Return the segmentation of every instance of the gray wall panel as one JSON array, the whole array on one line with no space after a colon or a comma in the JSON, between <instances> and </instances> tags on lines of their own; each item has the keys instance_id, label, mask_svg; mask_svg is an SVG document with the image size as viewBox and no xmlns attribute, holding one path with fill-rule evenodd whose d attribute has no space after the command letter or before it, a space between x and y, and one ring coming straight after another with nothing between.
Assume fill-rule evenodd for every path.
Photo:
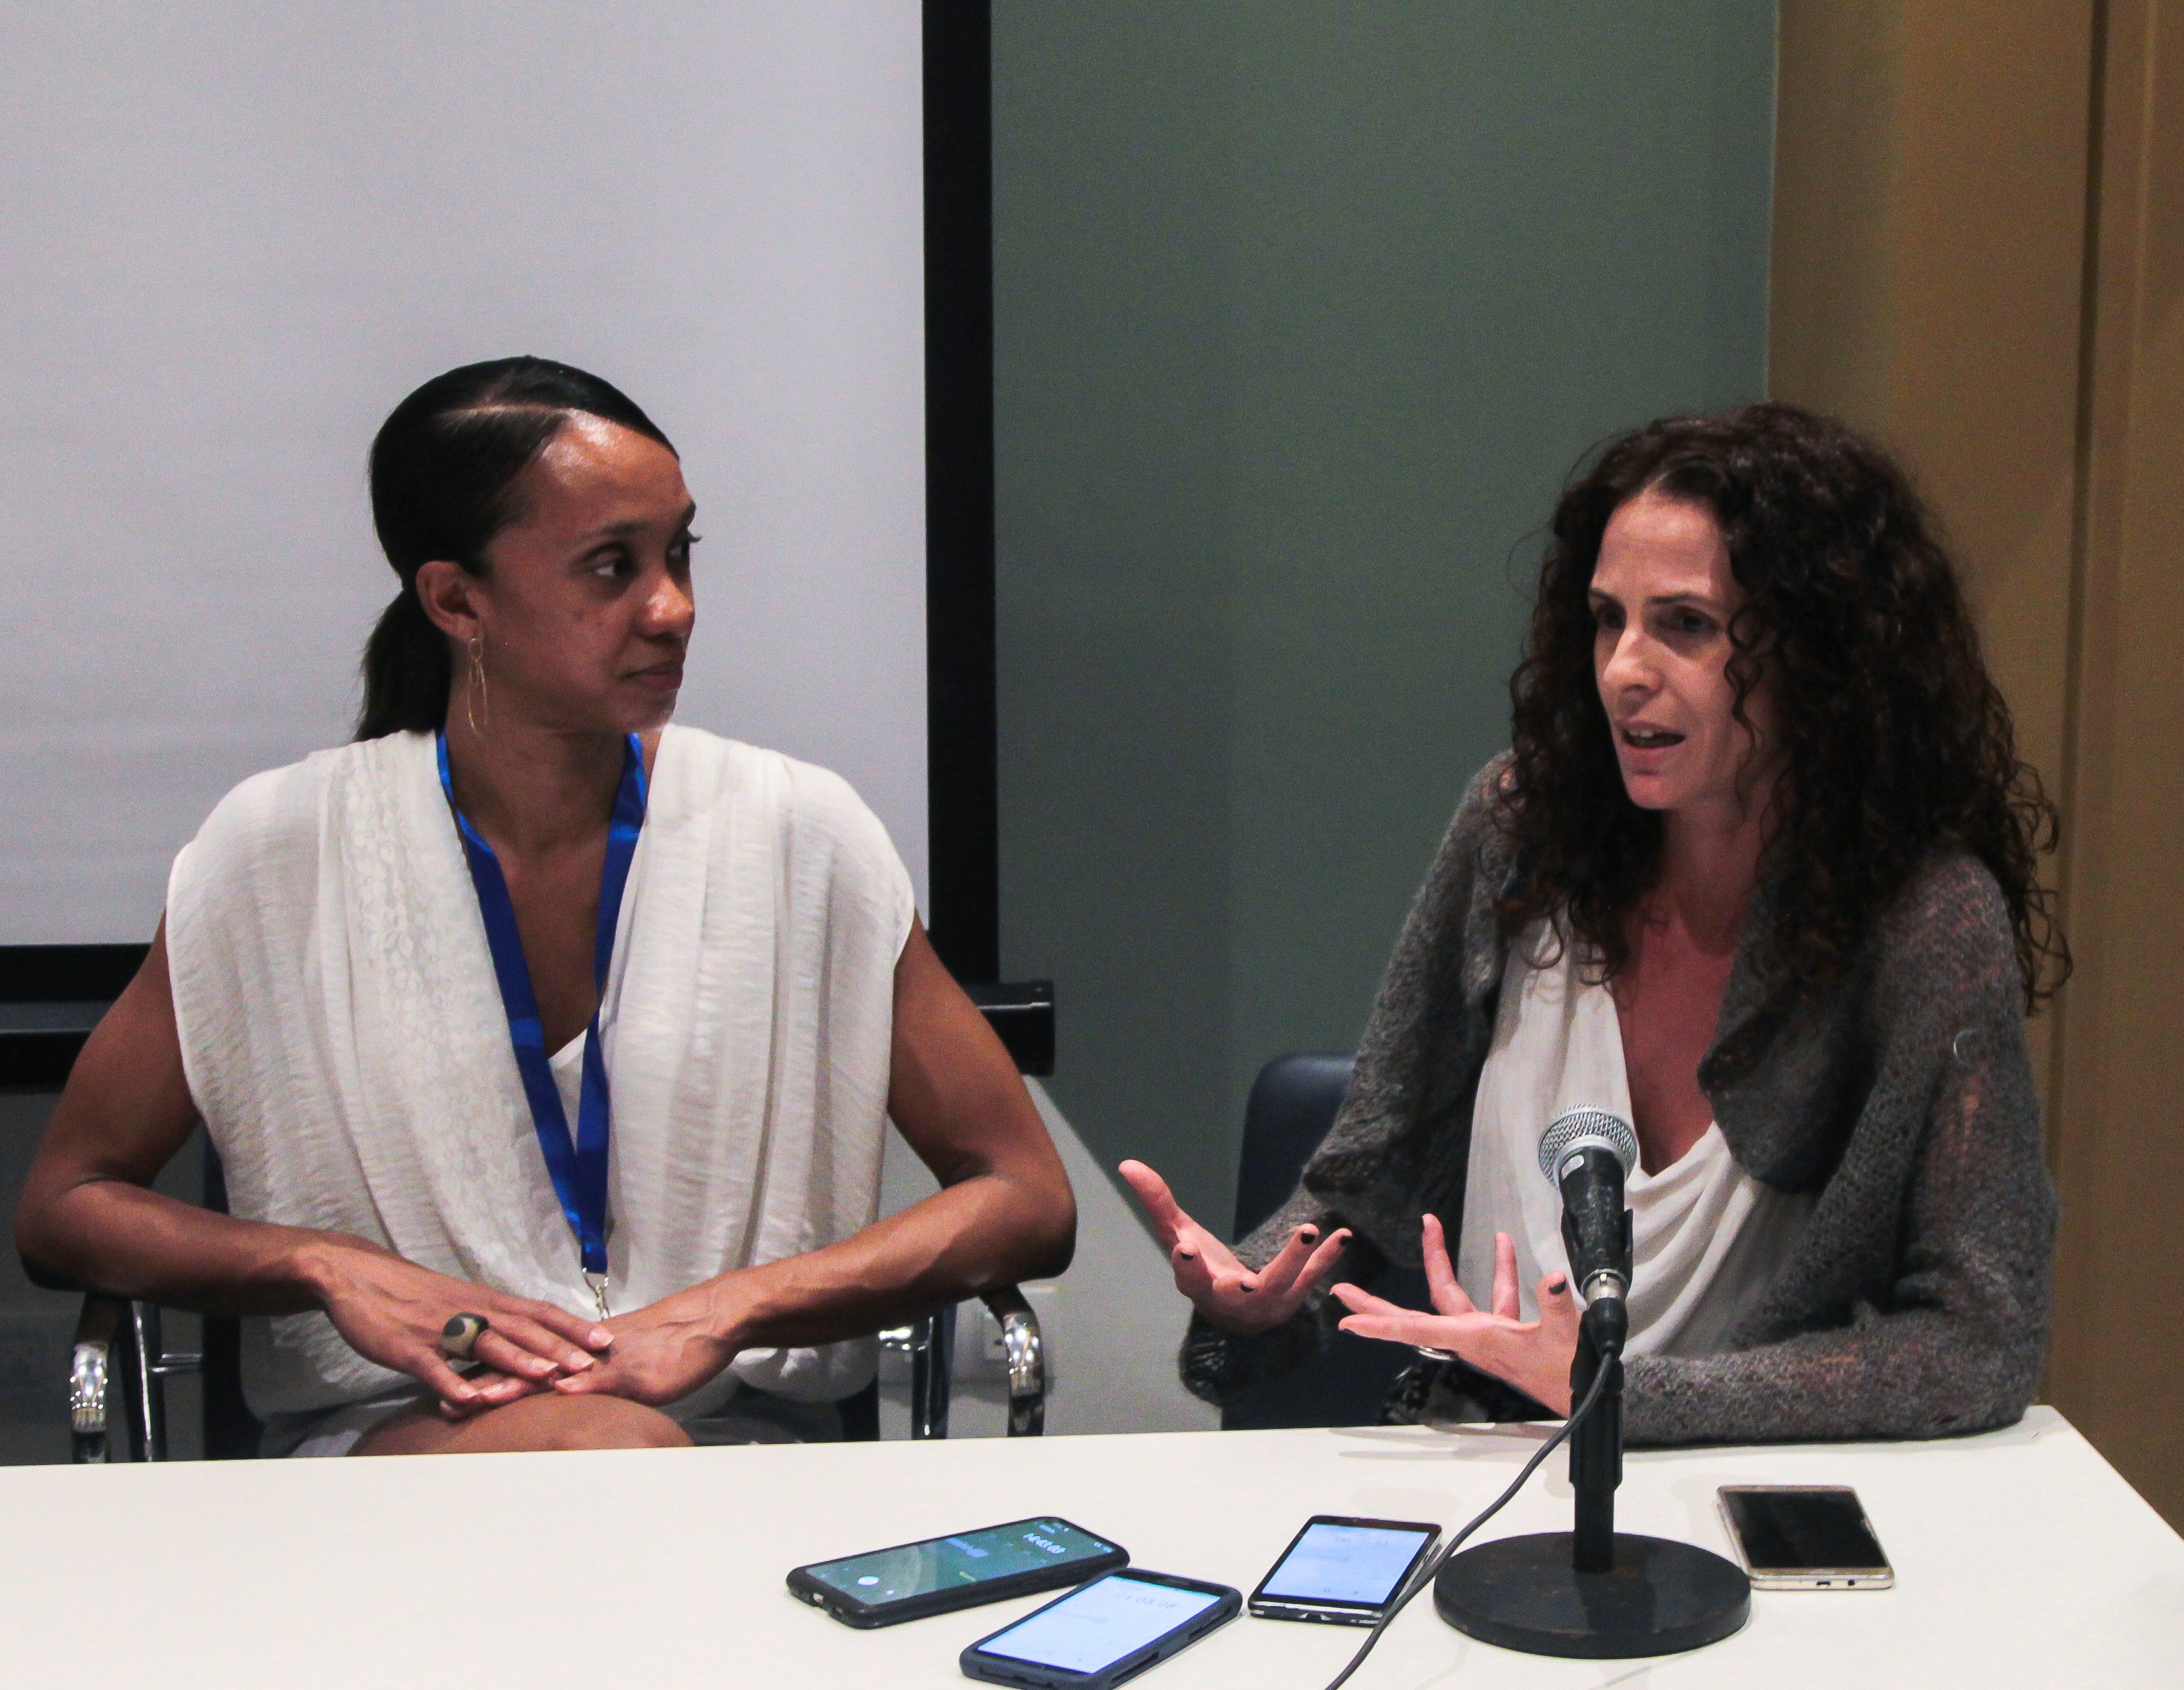
<instances>
[{"instance_id":1,"label":"gray wall panel","mask_svg":"<svg viewBox=\"0 0 2184 1690\"><path fill-rule=\"evenodd\" d=\"M1352 1044L1402 915L1467 776L1499 746L1537 532L1573 460L1598 436L1658 414L1758 396L1763 387L1774 13L1763 0L1435 5L1217 4L997 5L994 43L1003 940L1008 971L1057 979L1061 1047L1052 1092L1095 1155L1150 1158L1212 1222L1227 1224L1242 1099L1258 1063L1279 1051Z\"/></svg>"}]
</instances>

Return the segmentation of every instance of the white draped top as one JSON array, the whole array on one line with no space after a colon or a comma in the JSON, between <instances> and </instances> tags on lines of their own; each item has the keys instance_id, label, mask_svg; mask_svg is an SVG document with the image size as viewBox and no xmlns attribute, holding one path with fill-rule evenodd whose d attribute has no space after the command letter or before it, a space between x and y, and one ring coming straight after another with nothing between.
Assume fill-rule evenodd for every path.
<instances>
[{"instance_id":1,"label":"white draped top","mask_svg":"<svg viewBox=\"0 0 2184 1690\"><path fill-rule=\"evenodd\" d=\"M167 939L178 1029L191 1093L223 1158L233 1212L266 1221L355 1233L435 1269L587 1314L594 1307L526 1102L473 885L426 734L404 733L325 751L237 786L176 859L169 887ZM631 1310L720 1273L827 1246L875 1219L890 1064L894 968L915 914L911 885L883 828L842 779L822 770L691 728L662 733L599 1016L611 1093L609 1295L616 1311ZM351 1351L322 1314L245 1323L244 1387L259 1415L322 1409L382 1396L406 1382ZM870 1378L875 1352L869 1341L742 1353L725 1378L809 1401L843 1397ZM581 1043L555 1062L573 1069Z\"/></svg>"},{"instance_id":2,"label":"white draped top","mask_svg":"<svg viewBox=\"0 0 2184 1690\"><path fill-rule=\"evenodd\" d=\"M1513 1235L1524 1319L1536 1318L1535 1286L1546 1273L1568 1271L1560 1231L1561 1197L1539 1169L1540 1135L1559 1115L1582 1106L1607 1109L1629 1121L1632 1113L1618 1012L1607 987L1582 980L1568 943L1556 962L1534 967L1546 929L1540 925L1510 948L1494 1037L1476 1095L1457 1267L1460 1285L1484 1308L1492 1289L1496 1231ZM1757 1181L1735 1162L1717 1123L1679 1160L1656 1174L1634 1169L1625 1185L1635 1236L1634 1281L1628 1301L1630 1326L1626 1354L1694 1356L1718 1353L1725 1332L1755 1300L1790 1252L1812 1208L1813 1196L1778 1191Z\"/></svg>"}]
</instances>

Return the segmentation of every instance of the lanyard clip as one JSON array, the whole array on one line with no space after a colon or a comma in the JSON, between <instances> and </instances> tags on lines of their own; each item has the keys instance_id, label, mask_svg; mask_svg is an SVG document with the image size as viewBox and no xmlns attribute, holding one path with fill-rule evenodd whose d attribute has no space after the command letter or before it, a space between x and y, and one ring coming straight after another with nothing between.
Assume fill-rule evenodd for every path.
<instances>
[{"instance_id":1,"label":"lanyard clip","mask_svg":"<svg viewBox=\"0 0 2184 1690\"><path fill-rule=\"evenodd\" d=\"M612 1318L607 1297L608 1274L585 1269L583 1273L584 1279L593 1293L599 1319L604 1320Z\"/></svg>"}]
</instances>

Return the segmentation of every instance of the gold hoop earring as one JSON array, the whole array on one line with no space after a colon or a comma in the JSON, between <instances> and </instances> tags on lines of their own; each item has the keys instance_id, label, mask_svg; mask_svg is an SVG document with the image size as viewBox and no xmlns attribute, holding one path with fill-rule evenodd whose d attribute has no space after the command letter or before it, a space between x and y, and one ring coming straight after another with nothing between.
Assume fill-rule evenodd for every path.
<instances>
[{"instance_id":1,"label":"gold hoop earring","mask_svg":"<svg viewBox=\"0 0 2184 1690\"><path fill-rule=\"evenodd\" d=\"M473 734L482 738L489 731L490 722L489 694L483 661L485 639L482 627L473 633L465 645L470 664L469 683L465 691L465 715Z\"/></svg>"}]
</instances>

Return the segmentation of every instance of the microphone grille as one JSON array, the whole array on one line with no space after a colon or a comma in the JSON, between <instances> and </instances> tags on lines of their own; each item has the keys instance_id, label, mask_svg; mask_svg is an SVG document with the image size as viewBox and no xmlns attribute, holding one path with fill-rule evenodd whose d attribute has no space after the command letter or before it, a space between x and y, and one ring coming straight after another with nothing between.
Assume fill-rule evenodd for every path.
<instances>
[{"instance_id":1,"label":"microphone grille","mask_svg":"<svg viewBox=\"0 0 2184 1690\"><path fill-rule=\"evenodd\" d=\"M1594 1107L1583 1107L1566 1113L1552 1122L1540 1138L1539 1161L1541 1171L1552 1186L1557 1184L1557 1171L1574 1151L1591 1146L1607 1149L1617 1157L1627 1179L1638 1163L1639 1146L1632 1124L1611 1112Z\"/></svg>"}]
</instances>

